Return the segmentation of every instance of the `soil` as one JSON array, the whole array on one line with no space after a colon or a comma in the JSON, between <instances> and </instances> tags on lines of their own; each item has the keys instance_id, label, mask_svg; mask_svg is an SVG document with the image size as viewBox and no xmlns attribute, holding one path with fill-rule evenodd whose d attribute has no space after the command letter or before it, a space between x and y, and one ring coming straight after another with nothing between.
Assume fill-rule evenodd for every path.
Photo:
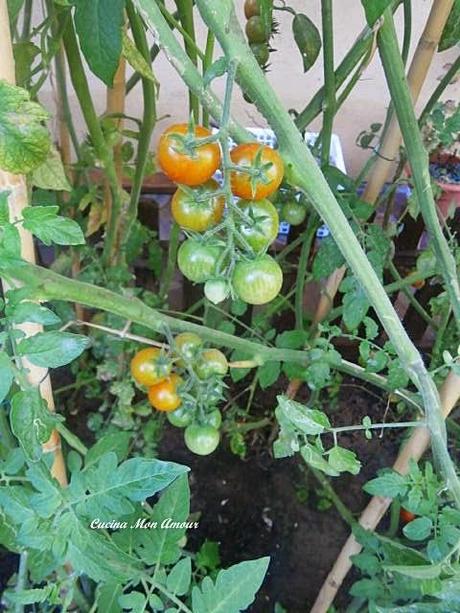
<instances>
[{"instance_id":1,"label":"soil","mask_svg":"<svg viewBox=\"0 0 460 613\"><path fill-rule=\"evenodd\" d=\"M277 602L290 613L303 613L310 609L321 585L349 533L347 526L333 506L325 511L319 508L324 499L320 485L297 458L273 460L267 444L271 433L271 427L255 432L244 461L232 454L224 443L212 456L201 458L189 453L183 444L182 431L167 425L158 455L163 459L182 463L191 467L192 513L200 512L199 529L189 533L188 547L196 551L205 539L219 542L222 568L243 560L266 556L271 558L268 574L254 604L248 610L252 613L272 613ZM365 506L367 498L360 486L380 468L391 465L397 450L397 433L387 430L383 439L375 438L368 442L361 433L351 433L341 437L340 442L343 446L352 446L364 465L358 477L348 475L332 480L335 490L352 511L358 513ZM347 380L342 387L337 405L330 413L331 420L336 426L357 423L367 414L375 422L383 419L386 402L353 380ZM276 404L275 396L280 390L272 389L257 396L253 409L255 418L271 412ZM16 556L0 551L0 594L17 566ZM344 611L348 600L345 588L336 603L339 611ZM344 588L350 587L353 577L352 573Z\"/></svg>"}]
</instances>

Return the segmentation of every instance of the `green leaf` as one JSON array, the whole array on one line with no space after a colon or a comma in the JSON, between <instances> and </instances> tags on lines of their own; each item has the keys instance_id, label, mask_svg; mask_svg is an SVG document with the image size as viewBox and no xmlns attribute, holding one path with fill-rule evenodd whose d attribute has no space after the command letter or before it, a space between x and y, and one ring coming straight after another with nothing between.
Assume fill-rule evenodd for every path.
<instances>
[{"instance_id":1,"label":"green leaf","mask_svg":"<svg viewBox=\"0 0 460 613\"><path fill-rule=\"evenodd\" d=\"M43 189L47 189L55 191L71 191L71 186L66 176L63 164L59 153L53 145L50 150L47 157L44 162L33 171L31 177L32 184L37 187Z\"/></svg>"},{"instance_id":2,"label":"green leaf","mask_svg":"<svg viewBox=\"0 0 460 613\"><path fill-rule=\"evenodd\" d=\"M334 446L329 453L328 456L329 465L335 470L339 472L348 472L354 475L359 474L361 467L361 463L358 459L353 451L338 446Z\"/></svg>"},{"instance_id":3,"label":"green leaf","mask_svg":"<svg viewBox=\"0 0 460 613\"><path fill-rule=\"evenodd\" d=\"M17 227L11 224L7 224L3 229L3 234L1 237L1 246L7 256L15 258L21 258L21 242L19 232Z\"/></svg>"},{"instance_id":4,"label":"green leaf","mask_svg":"<svg viewBox=\"0 0 460 613\"><path fill-rule=\"evenodd\" d=\"M122 593L122 586L116 582L109 582L111 583L99 584L96 593L97 611L100 613L121 613L122 610L118 603L118 599Z\"/></svg>"},{"instance_id":5,"label":"green leaf","mask_svg":"<svg viewBox=\"0 0 460 613\"><path fill-rule=\"evenodd\" d=\"M21 302L15 306L11 313L7 312L9 318L13 323L18 324L28 322L44 325L52 325L59 324L61 320L53 311L34 302Z\"/></svg>"},{"instance_id":6,"label":"green leaf","mask_svg":"<svg viewBox=\"0 0 460 613\"><path fill-rule=\"evenodd\" d=\"M210 67L206 71L203 80L205 88L215 79L224 75L228 68L228 64L227 59L223 56L212 63Z\"/></svg>"},{"instance_id":7,"label":"green leaf","mask_svg":"<svg viewBox=\"0 0 460 613\"><path fill-rule=\"evenodd\" d=\"M25 0L7 0L9 18L11 23L15 23L14 22L18 16L18 15L21 10Z\"/></svg>"},{"instance_id":8,"label":"green leaf","mask_svg":"<svg viewBox=\"0 0 460 613\"><path fill-rule=\"evenodd\" d=\"M31 75L31 71L32 65L35 59L40 52L40 48L30 41L22 41L14 44L13 47L13 51L15 63L15 67L16 83L18 86L27 88Z\"/></svg>"},{"instance_id":9,"label":"green leaf","mask_svg":"<svg viewBox=\"0 0 460 613\"><path fill-rule=\"evenodd\" d=\"M192 571L191 560L189 557L185 557L176 564L171 570L167 578L166 586L169 591L176 595L183 595L187 593L189 589L191 581L191 575Z\"/></svg>"},{"instance_id":10,"label":"green leaf","mask_svg":"<svg viewBox=\"0 0 460 613\"><path fill-rule=\"evenodd\" d=\"M393 390L406 388L409 382L409 378L406 372L403 368L399 360L394 360L389 364L388 372L387 381Z\"/></svg>"},{"instance_id":11,"label":"green leaf","mask_svg":"<svg viewBox=\"0 0 460 613\"><path fill-rule=\"evenodd\" d=\"M403 531L404 535L411 540L415 541L419 541L424 540L430 536L433 526L432 520L427 517L421 517L415 519L404 526Z\"/></svg>"},{"instance_id":12,"label":"green leaf","mask_svg":"<svg viewBox=\"0 0 460 613\"><path fill-rule=\"evenodd\" d=\"M258 369L258 380L261 388L265 389L269 387L275 383L280 375L281 367L281 363L273 361L266 363Z\"/></svg>"},{"instance_id":13,"label":"green leaf","mask_svg":"<svg viewBox=\"0 0 460 613\"><path fill-rule=\"evenodd\" d=\"M364 291L360 284L355 283L353 289L345 294L343 298L343 320L346 326L350 330L355 330L363 320L367 313L370 307L370 304Z\"/></svg>"},{"instance_id":14,"label":"green leaf","mask_svg":"<svg viewBox=\"0 0 460 613\"><path fill-rule=\"evenodd\" d=\"M42 444L48 441L50 437L55 423L55 419L48 410L43 401L38 390L24 392L17 392L12 398L11 402L10 421L13 434L17 437L26 457L32 462L36 462L40 459L42 452Z\"/></svg>"},{"instance_id":15,"label":"green leaf","mask_svg":"<svg viewBox=\"0 0 460 613\"><path fill-rule=\"evenodd\" d=\"M317 59L321 49L321 37L319 32L315 25L305 14L297 13L293 20L292 26L294 38L302 57L304 73L306 72L313 66Z\"/></svg>"},{"instance_id":16,"label":"green leaf","mask_svg":"<svg viewBox=\"0 0 460 613\"><path fill-rule=\"evenodd\" d=\"M269 557L246 561L219 572L214 583L210 577L205 577L200 586L195 586L192 591L192 607L194 613L238 613L248 608L250 604L254 601L255 595L259 589L265 576L269 562Z\"/></svg>"},{"instance_id":17,"label":"green leaf","mask_svg":"<svg viewBox=\"0 0 460 613\"><path fill-rule=\"evenodd\" d=\"M37 366L53 368L57 368L68 364L78 357L88 346L90 341L86 336L65 332L52 331L38 333L33 336L21 340L18 346L18 351L19 355L26 357Z\"/></svg>"},{"instance_id":18,"label":"green leaf","mask_svg":"<svg viewBox=\"0 0 460 613\"><path fill-rule=\"evenodd\" d=\"M130 441L132 436L130 432L121 431L119 432L108 433L98 440L88 451L85 457L85 467L87 467L98 462L101 457L108 452L114 452L116 455L119 462L123 461L126 457L128 453Z\"/></svg>"},{"instance_id":19,"label":"green leaf","mask_svg":"<svg viewBox=\"0 0 460 613\"><path fill-rule=\"evenodd\" d=\"M301 447L300 452L302 457L307 464L316 469L321 471L330 476L338 476L339 472L332 467L323 457L322 453L315 447L308 443Z\"/></svg>"},{"instance_id":20,"label":"green leaf","mask_svg":"<svg viewBox=\"0 0 460 613\"><path fill-rule=\"evenodd\" d=\"M47 128L43 124L48 118L48 114L38 103L30 101L29 92L0 80L0 169L16 174L24 174L28 173L38 166L46 159L51 143Z\"/></svg>"},{"instance_id":21,"label":"green leaf","mask_svg":"<svg viewBox=\"0 0 460 613\"><path fill-rule=\"evenodd\" d=\"M76 0L75 24L83 54L92 72L108 86L112 86L114 77L119 64L122 48L122 31L124 19L124 0Z\"/></svg>"},{"instance_id":22,"label":"green leaf","mask_svg":"<svg viewBox=\"0 0 460 613\"><path fill-rule=\"evenodd\" d=\"M153 73L151 65L146 61L144 57L137 48L129 36L123 30L122 45L122 54L131 67L143 78L152 81L158 88L159 84Z\"/></svg>"},{"instance_id":23,"label":"green leaf","mask_svg":"<svg viewBox=\"0 0 460 613\"><path fill-rule=\"evenodd\" d=\"M33 207L27 207L23 210L24 228L30 231L46 245L50 245L54 243L61 245L78 245L86 243L84 237L82 230L77 222L71 219L63 217L57 215L58 206L35 206Z\"/></svg>"},{"instance_id":24,"label":"green leaf","mask_svg":"<svg viewBox=\"0 0 460 613\"><path fill-rule=\"evenodd\" d=\"M408 488L407 478L393 470L389 470L380 476L366 483L363 487L364 491L371 495L393 498L400 496L404 496Z\"/></svg>"},{"instance_id":25,"label":"green leaf","mask_svg":"<svg viewBox=\"0 0 460 613\"><path fill-rule=\"evenodd\" d=\"M47 587L35 589L25 589L18 592L9 591L5 593L6 600L11 603L21 605L29 605L37 603L43 603L49 600L51 594L54 589L54 585L48 585Z\"/></svg>"},{"instance_id":26,"label":"green leaf","mask_svg":"<svg viewBox=\"0 0 460 613\"><path fill-rule=\"evenodd\" d=\"M310 409L299 403L284 396L277 396L278 405L282 413L286 418L290 422L298 429L305 434L312 435L317 435L322 433L326 430L330 428L330 423L325 413L315 409Z\"/></svg>"},{"instance_id":27,"label":"green leaf","mask_svg":"<svg viewBox=\"0 0 460 613\"><path fill-rule=\"evenodd\" d=\"M384 565L385 570L390 572L394 572L416 579L430 579L434 578L439 577L442 571L442 567L440 563L436 565L413 566L411 565Z\"/></svg>"},{"instance_id":28,"label":"green leaf","mask_svg":"<svg viewBox=\"0 0 460 613\"><path fill-rule=\"evenodd\" d=\"M296 349L300 349L304 347L308 340L308 335L305 331L297 330L293 330L284 332L278 335L276 339L276 346L281 348Z\"/></svg>"},{"instance_id":29,"label":"green leaf","mask_svg":"<svg viewBox=\"0 0 460 613\"><path fill-rule=\"evenodd\" d=\"M11 387L14 377L12 365L10 357L4 352L2 350L0 353L0 405L6 397ZM0 410L4 410L1 408L0 406Z\"/></svg>"},{"instance_id":30,"label":"green leaf","mask_svg":"<svg viewBox=\"0 0 460 613\"><path fill-rule=\"evenodd\" d=\"M330 381L330 367L328 363L323 361L317 361L308 366L302 378L306 380L310 389L315 390L321 389L327 385Z\"/></svg>"},{"instance_id":31,"label":"green leaf","mask_svg":"<svg viewBox=\"0 0 460 613\"><path fill-rule=\"evenodd\" d=\"M312 270L314 279L318 280L329 277L334 271L342 266L346 262L341 252L332 237L329 236L321 241L320 247L315 257Z\"/></svg>"},{"instance_id":32,"label":"green leaf","mask_svg":"<svg viewBox=\"0 0 460 613\"><path fill-rule=\"evenodd\" d=\"M392 5L393 0L361 0L363 6L365 11L366 17L368 24L372 27L375 23L382 15L386 9Z\"/></svg>"},{"instance_id":33,"label":"green leaf","mask_svg":"<svg viewBox=\"0 0 460 613\"><path fill-rule=\"evenodd\" d=\"M197 567L202 569L215 570L220 566L221 562L219 552L219 545L217 542L208 540L206 539L202 545L197 553L195 562Z\"/></svg>"},{"instance_id":34,"label":"green leaf","mask_svg":"<svg viewBox=\"0 0 460 613\"><path fill-rule=\"evenodd\" d=\"M4 227L5 225L9 224L9 212L8 199L11 192L6 190L2 190L4 191L0 191L0 228Z\"/></svg>"},{"instance_id":35,"label":"green leaf","mask_svg":"<svg viewBox=\"0 0 460 613\"><path fill-rule=\"evenodd\" d=\"M120 596L118 600L118 604L125 610L131 611L134 613L145 610L146 600L145 594L137 591L131 591L130 593Z\"/></svg>"},{"instance_id":36,"label":"green leaf","mask_svg":"<svg viewBox=\"0 0 460 613\"><path fill-rule=\"evenodd\" d=\"M358 598L362 598L372 600L378 599L379 597L383 595L384 589L382 582L376 578L375 579L363 578L353 584L349 591L350 595Z\"/></svg>"},{"instance_id":37,"label":"green leaf","mask_svg":"<svg viewBox=\"0 0 460 613\"><path fill-rule=\"evenodd\" d=\"M460 0L454 0L454 4L451 11L448 19L443 31L440 42L438 46L438 51L441 52L450 48L457 44L460 40Z\"/></svg>"}]
</instances>

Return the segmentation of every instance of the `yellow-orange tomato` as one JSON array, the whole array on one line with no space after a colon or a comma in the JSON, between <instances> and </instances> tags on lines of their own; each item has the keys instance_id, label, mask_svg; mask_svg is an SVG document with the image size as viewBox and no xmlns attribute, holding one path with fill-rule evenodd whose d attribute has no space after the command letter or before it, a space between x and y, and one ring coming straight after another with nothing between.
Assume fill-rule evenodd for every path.
<instances>
[{"instance_id":1,"label":"yellow-orange tomato","mask_svg":"<svg viewBox=\"0 0 460 613\"><path fill-rule=\"evenodd\" d=\"M278 152L272 148L256 143L246 143L237 146L231 152L231 157L233 164L250 169L255 169L256 161L259 170L260 176L253 177L247 172L235 170L231 174L231 185L233 194L246 200L260 200L268 197L276 191L282 182L284 171L284 164Z\"/></svg>"},{"instance_id":2,"label":"yellow-orange tomato","mask_svg":"<svg viewBox=\"0 0 460 613\"><path fill-rule=\"evenodd\" d=\"M176 222L184 229L197 232L203 232L215 225L222 219L225 205L225 198L222 196L217 196L213 194L218 191L219 187L217 182L212 179L199 188L192 190L193 194L180 188L174 193L171 203L171 209L172 215Z\"/></svg>"},{"instance_id":3,"label":"yellow-orange tomato","mask_svg":"<svg viewBox=\"0 0 460 613\"><path fill-rule=\"evenodd\" d=\"M174 372L173 374L159 383L149 388L148 393L148 398L151 405L157 410L163 412L168 412L175 411L181 404L181 398L177 392L177 388L183 380L176 374Z\"/></svg>"},{"instance_id":4,"label":"yellow-orange tomato","mask_svg":"<svg viewBox=\"0 0 460 613\"><path fill-rule=\"evenodd\" d=\"M157 160L164 173L174 182L191 186L196 186L208 181L219 167L221 159L220 149L218 143L210 143L199 146L190 151L184 150L184 146L180 139L174 137L174 135L185 136L189 130L187 124L173 124L160 137L157 153ZM212 135L209 130L201 126L195 126L194 133L197 138L204 138Z\"/></svg>"},{"instance_id":5,"label":"yellow-orange tomato","mask_svg":"<svg viewBox=\"0 0 460 613\"><path fill-rule=\"evenodd\" d=\"M130 365L131 373L136 382L147 387L157 384L164 379L170 374L172 366L171 362L159 348L153 347L144 349L138 352L133 358Z\"/></svg>"}]
</instances>

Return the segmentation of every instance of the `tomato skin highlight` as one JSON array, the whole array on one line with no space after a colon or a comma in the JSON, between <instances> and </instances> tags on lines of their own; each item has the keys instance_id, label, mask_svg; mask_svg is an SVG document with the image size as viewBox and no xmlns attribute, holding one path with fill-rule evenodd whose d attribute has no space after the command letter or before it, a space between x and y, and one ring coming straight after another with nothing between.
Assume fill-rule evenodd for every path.
<instances>
[{"instance_id":1,"label":"tomato skin highlight","mask_svg":"<svg viewBox=\"0 0 460 613\"><path fill-rule=\"evenodd\" d=\"M220 149L218 143L209 143L195 148L193 156L181 150L181 143L171 135L178 134L184 137L188 132L188 124L173 124L166 129L160 137L157 152L157 160L164 173L174 182L190 186L196 186L204 183L210 179L220 165L221 159ZM197 138L204 138L212 135L208 129L201 126L196 126L194 133Z\"/></svg>"},{"instance_id":2,"label":"tomato skin highlight","mask_svg":"<svg viewBox=\"0 0 460 613\"><path fill-rule=\"evenodd\" d=\"M132 359L130 365L131 374L137 383L148 387L157 384L170 375L172 366L171 362L166 359L161 349L154 347L150 347L142 350L136 353Z\"/></svg>"},{"instance_id":3,"label":"tomato skin highlight","mask_svg":"<svg viewBox=\"0 0 460 613\"><path fill-rule=\"evenodd\" d=\"M220 435L218 430L209 425L201 426L193 424L187 427L184 434L184 440L187 448L195 454L204 456L212 453L218 447L220 439Z\"/></svg>"},{"instance_id":4,"label":"tomato skin highlight","mask_svg":"<svg viewBox=\"0 0 460 613\"><path fill-rule=\"evenodd\" d=\"M283 281L283 276L282 271L278 263L269 255L264 255L252 260L238 262L235 267L232 279L233 288L237 294L244 302L254 305L259 305L267 303L273 300L279 293L281 289Z\"/></svg>"},{"instance_id":5,"label":"tomato skin highlight","mask_svg":"<svg viewBox=\"0 0 460 613\"><path fill-rule=\"evenodd\" d=\"M222 196L213 196L212 193L218 190L219 186L217 182L211 179L201 186L203 191L210 192L209 197L206 201L197 201L183 190L180 187L175 193L171 201L171 212L173 217L181 228L192 231L199 232L203 232L217 224L222 218L225 206L225 198Z\"/></svg>"},{"instance_id":6,"label":"tomato skin highlight","mask_svg":"<svg viewBox=\"0 0 460 613\"><path fill-rule=\"evenodd\" d=\"M228 362L224 354L219 349L206 349L201 353L200 359L195 368L196 373L200 379L207 379L214 375L220 376L222 377L226 375L228 371Z\"/></svg>"},{"instance_id":7,"label":"tomato skin highlight","mask_svg":"<svg viewBox=\"0 0 460 613\"><path fill-rule=\"evenodd\" d=\"M263 199L264 200L250 201L242 200L238 202L238 206L242 209L249 219L254 221L254 223L247 223L241 218L237 216L237 228L245 240L254 251L256 253L263 251L276 239L279 231L279 217L275 207L270 201Z\"/></svg>"},{"instance_id":8,"label":"tomato skin highlight","mask_svg":"<svg viewBox=\"0 0 460 613\"><path fill-rule=\"evenodd\" d=\"M157 411L164 412L174 411L180 407L181 403L181 399L177 392L177 388L182 380L177 374L173 373L171 376L157 384L149 388L148 393L148 398L150 403Z\"/></svg>"},{"instance_id":9,"label":"tomato skin highlight","mask_svg":"<svg viewBox=\"0 0 460 613\"><path fill-rule=\"evenodd\" d=\"M254 186L251 183L251 176L245 172L235 171L231 171L231 186L233 194L245 200L260 200L268 197L276 191L280 185L282 181L284 173L284 163L278 152L271 148L257 143L245 143L235 147L231 152L231 161L236 165L249 168L254 167L255 162L259 152L261 152L260 161L262 165L270 164L270 167L263 171L265 183L262 179L257 179Z\"/></svg>"},{"instance_id":10,"label":"tomato skin highlight","mask_svg":"<svg viewBox=\"0 0 460 613\"><path fill-rule=\"evenodd\" d=\"M401 507L400 512L400 519L402 524L407 524L414 520L417 516L403 507Z\"/></svg>"},{"instance_id":11,"label":"tomato skin highlight","mask_svg":"<svg viewBox=\"0 0 460 613\"><path fill-rule=\"evenodd\" d=\"M258 4L258 0L246 0L244 6L244 11L246 19L249 19L254 16L260 15L260 9Z\"/></svg>"},{"instance_id":12,"label":"tomato skin highlight","mask_svg":"<svg viewBox=\"0 0 460 613\"><path fill-rule=\"evenodd\" d=\"M181 246L178 251L178 265L179 269L186 278L195 283L203 283L215 275L217 263L222 251L221 247L205 245L193 239L187 239Z\"/></svg>"}]
</instances>

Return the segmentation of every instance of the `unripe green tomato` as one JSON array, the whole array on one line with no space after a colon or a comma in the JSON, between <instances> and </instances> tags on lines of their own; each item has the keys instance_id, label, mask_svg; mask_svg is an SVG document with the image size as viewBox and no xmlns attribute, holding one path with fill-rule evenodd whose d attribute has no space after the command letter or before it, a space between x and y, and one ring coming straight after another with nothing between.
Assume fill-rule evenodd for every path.
<instances>
[{"instance_id":1,"label":"unripe green tomato","mask_svg":"<svg viewBox=\"0 0 460 613\"><path fill-rule=\"evenodd\" d=\"M281 218L288 223L293 226L299 225L303 223L306 217L307 212L306 207L300 204L297 201L293 200L284 204L281 211Z\"/></svg>"},{"instance_id":2,"label":"unripe green tomato","mask_svg":"<svg viewBox=\"0 0 460 613\"><path fill-rule=\"evenodd\" d=\"M264 23L260 16L252 16L247 22L245 28L246 35L248 39L249 43L265 43L268 39L267 34L265 30Z\"/></svg>"},{"instance_id":3,"label":"unripe green tomato","mask_svg":"<svg viewBox=\"0 0 460 613\"><path fill-rule=\"evenodd\" d=\"M227 299L230 293L230 289L228 284L225 279L221 279L220 278L207 280L204 287L204 292L207 299L214 304L218 304L222 302Z\"/></svg>"},{"instance_id":4,"label":"unripe green tomato","mask_svg":"<svg viewBox=\"0 0 460 613\"><path fill-rule=\"evenodd\" d=\"M193 420L193 412L189 408L182 407L172 412L167 413L167 418L170 423L174 426L180 428L185 428L191 424Z\"/></svg>"},{"instance_id":5,"label":"unripe green tomato","mask_svg":"<svg viewBox=\"0 0 460 613\"><path fill-rule=\"evenodd\" d=\"M228 370L228 362L224 354L219 349L207 349L202 352L199 360L195 368L195 372L200 379L207 379L214 375L222 377L226 375Z\"/></svg>"},{"instance_id":6,"label":"unripe green tomato","mask_svg":"<svg viewBox=\"0 0 460 613\"><path fill-rule=\"evenodd\" d=\"M187 448L195 454L204 456L212 453L218 447L220 439L220 435L219 431L211 426L190 425L186 429L184 435L184 440Z\"/></svg>"},{"instance_id":7,"label":"unripe green tomato","mask_svg":"<svg viewBox=\"0 0 460 613\"><path fill-rule=\"evenodd\" d=\"M268 63L270 55L269 48L267 43L251 43L250 47L259 65L263 68Z\"/></svg>"},{"instance_id":8,"label":"unripe green tomato","mask_svg":"<svg viewBox=\"0 0 460 613\"><path fill-rule=\"evenodd\" d=\"M220 247L210 245L206 245L194 239L188 239L183 242L178 251L178 268L186 278L195 283L203 283L213 276L216 272L217 263L222 252Z\"/></svg>"},{"instance_id":9,"label":"unripe green tomato","mask_svg":"<svg viewBox=\"0 0 460 613\"><path fill-rule=\"evenodd\" d=\"M215 410L211 412L206 414L204 419L205 423L205 425L207 425L211 426L217 430L219 429L222 423L222 417L221 412L217 409L215 409Z\"/></svg>"},{"instance_id":10,"label":"unripe green tomato","mask_svg":"<svg viewBox=\"0 0 460 613\"><path fill-rule=\"evenodd\" d=\"M178 335L174 338L174 350L181 359L176 363L183 368L185 361L189 362L197 358L197 357L201 351L203 344L201 337L194 333L190 332L185 332Z\"/></svg>"}]
</instances>

